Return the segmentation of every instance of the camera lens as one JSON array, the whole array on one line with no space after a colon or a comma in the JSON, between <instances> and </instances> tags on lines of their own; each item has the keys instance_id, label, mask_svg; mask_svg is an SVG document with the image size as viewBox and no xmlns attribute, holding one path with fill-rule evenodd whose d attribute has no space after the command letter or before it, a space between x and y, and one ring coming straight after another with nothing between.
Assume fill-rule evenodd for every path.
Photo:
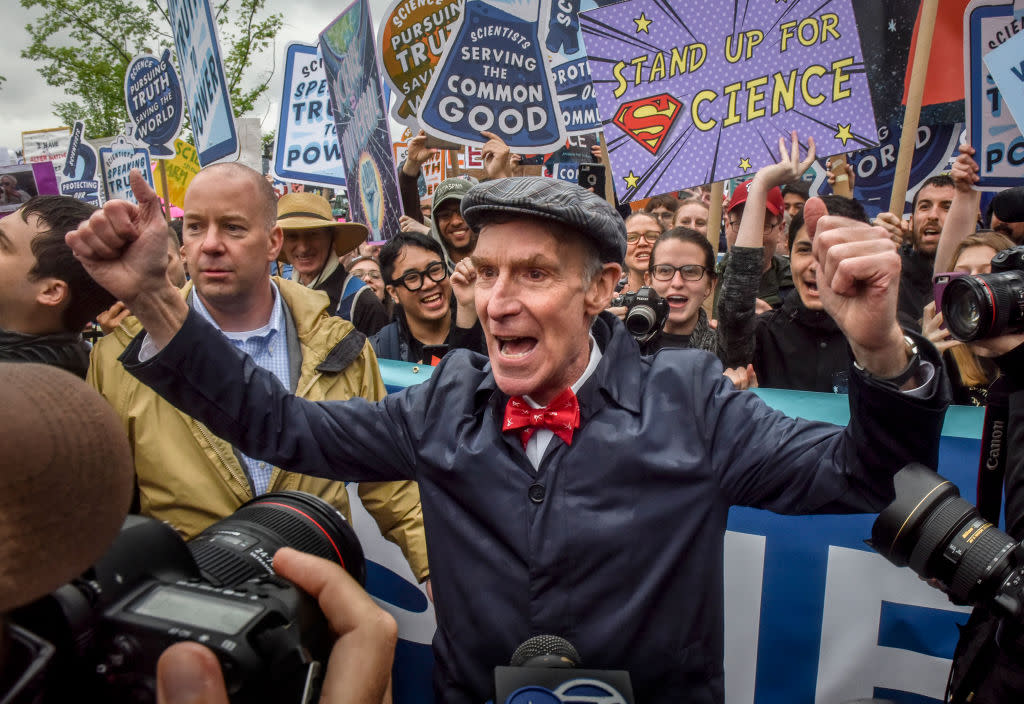
<instances>
[{"instance_id":1,"label":"camera lens","mask_svg":"<svg viewBox=\"0 0 1024 704\"><path fill-rule=\"evenodd\" d=\"M942 304L943 317L948 328L957 339L967 341L995 337L1003 334L1020 332L1024 327L1024 275L1018 270L958 278L950 282L944 294Z\"/></svg>"},{"instance_id":2,"label":"camera lens","mask_svg":"<svg viewBox=\"0 0 1024 704\"><path fill-rule=\"evenodd\" d=\"M267 493L246 503L230 516L210 526L188 544L204 579L216 586L233 586L257 576L273 572L272 557L280 547L289 547L321 557L341 565L361 584L365 583L366 568L362 549L352 528L337 509L316 496L296 491Z\"/></svg>"},{"instance_id":3,"label":"camera lens","mask_svg":"<svg viewBox=\"0 0 1024 704\"><path fill-rule=\"evenodd\" d=\"M871 546L897 566L909 566L921 577L938 579L955 599L972 603L1001 594L1016 573L1013 556L1017 543L1008 535L981 517L976 507L962 499L956 486L922 465L908 465L894 476L896 498L877 518L872 529Z\"/></svg>"},{"instance_id":4,"label":"camera lens","mask_svg":"<svg viewBox=\"0 0 1024 704\"><path fill-rule=\"evenodd\" d=\"M653 330L657 320L657 316L654 310L648 305L634 305L629 311L625 319L625 324L631 335L636 336L646 335Z\"/></svg>"}]
</instances>

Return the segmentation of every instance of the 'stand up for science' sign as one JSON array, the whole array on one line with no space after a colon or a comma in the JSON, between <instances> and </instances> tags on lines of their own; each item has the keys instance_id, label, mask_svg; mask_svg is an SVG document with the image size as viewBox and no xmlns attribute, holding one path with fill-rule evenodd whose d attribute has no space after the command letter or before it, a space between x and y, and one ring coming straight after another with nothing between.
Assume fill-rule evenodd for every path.
<instances>
[{"instance_id":1,"label":"'stand up for science' sign","mask_svg":"<svg viewBox=\"0 0 1024 704\"><path fill-rule=\"evenodd\" d=\"M618 191L625 201L738 176L751 176L761 167L778 160L778 139L796 129L802 141L813 135L821 155L852 151L876 145L876 127L851 0L826 0L813 4L764 0L707 3L703 0L632 0L581 13L580 19Z\"/></svg>"}]
</instances>

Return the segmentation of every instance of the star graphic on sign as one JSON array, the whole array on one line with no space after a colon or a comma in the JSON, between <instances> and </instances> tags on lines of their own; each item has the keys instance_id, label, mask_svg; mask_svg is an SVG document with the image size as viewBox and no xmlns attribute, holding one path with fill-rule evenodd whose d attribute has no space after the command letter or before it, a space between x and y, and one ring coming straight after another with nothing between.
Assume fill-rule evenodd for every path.
<instances>
[{"instance_id":1,"label":"star graphic on sign","mask_svg":"<svg viewBox=\"0 0 1024 704\"><path fill-rule=\"evenodd\" d=\"M627 188L632 189L636 189L638 185L638 177L635 176L631 170L628 175L624 178Z\"/></svg>"},{"instance_id":2,"label":"star graphic on sign","mask_svg":"<svg viewBox=\"0 0 1024 704\"><path fill-rule=\"evenodd\" d=\"M851 131L851 124L842 125L837 123L837 132L834 138L841 140L844 146L846 145L848 140L853 138Z\"/></svg>"},{"instance_id":3,"label":"star graphic on sign","mask_svg":"<svg viewBox=\"0 0 1024 704\"><path fill-rule=\"evenodd\" d=\"M890 19L888 26L888 31L893 33L897 31L895 19Z\"/></svg>"},{"instance_id":4,"label":"star graphic on sign","mask_svg":"<svg viewBox=\"0 0 1024 704\"><path fill-rule=\"evenodd\" d=\"M749 171L752 167L749 158L743 158L740 162L738 168L742 169L745 172Z\"/></svg>"},{"instance_id":5,"label":"star graphic on sign","mask_svg":"<svg viewBox=\"0 0 1024 704\"><path fill-rule=\"evenodd\" d=\"M652 21L646 18L645 13L642 12L640 17L633 20L637 26L637 33L642 32L650 34L648 28Z\"/></svg>"}]
</instances>

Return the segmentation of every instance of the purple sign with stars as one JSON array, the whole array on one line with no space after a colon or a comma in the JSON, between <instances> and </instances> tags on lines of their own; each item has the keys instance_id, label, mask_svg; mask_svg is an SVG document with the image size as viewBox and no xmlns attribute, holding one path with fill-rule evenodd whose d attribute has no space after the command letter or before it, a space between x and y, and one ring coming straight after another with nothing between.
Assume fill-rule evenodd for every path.
<instances>
[{"instance_id":1,"label":"purple sign with stars","mask_svg":"<svg viewBox=\"0 0 1024 704\"><path fill-rule=\"evenodd\" d=\"M631 0L581 13L580 20L617 190L621 201L636 200L682 188L754 174L761 167L778 161L778 139L796 129L803 144L813 135L820 157L877 146L876 128L865 67L851 0L739 0L709 3L704 0Z\"/></svg>"}]
</instances>

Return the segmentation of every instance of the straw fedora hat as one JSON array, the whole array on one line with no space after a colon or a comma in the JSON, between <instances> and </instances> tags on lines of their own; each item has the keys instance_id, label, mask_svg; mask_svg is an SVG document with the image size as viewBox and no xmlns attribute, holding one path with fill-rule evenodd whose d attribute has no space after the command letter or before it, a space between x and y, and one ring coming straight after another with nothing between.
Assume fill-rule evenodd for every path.
<instances>
[{"instance_id":1,"label":"straw fedora hat","mask_svg":"<svg viewBox=\"0 0 1024 704\"><path fill-rule=\"evenodd\" d=\"M330 203L323 197L314 193L298 192L285 194L278 201L278 216L277 223L285 233L304 230L326 228L332 231L334 250L338 256L345 255L367 239L369 231L365 224L349 222L338 222L334 219ZM287 261L283 248L278 258L282 261Z\"/></svg>"}]
</instances>

